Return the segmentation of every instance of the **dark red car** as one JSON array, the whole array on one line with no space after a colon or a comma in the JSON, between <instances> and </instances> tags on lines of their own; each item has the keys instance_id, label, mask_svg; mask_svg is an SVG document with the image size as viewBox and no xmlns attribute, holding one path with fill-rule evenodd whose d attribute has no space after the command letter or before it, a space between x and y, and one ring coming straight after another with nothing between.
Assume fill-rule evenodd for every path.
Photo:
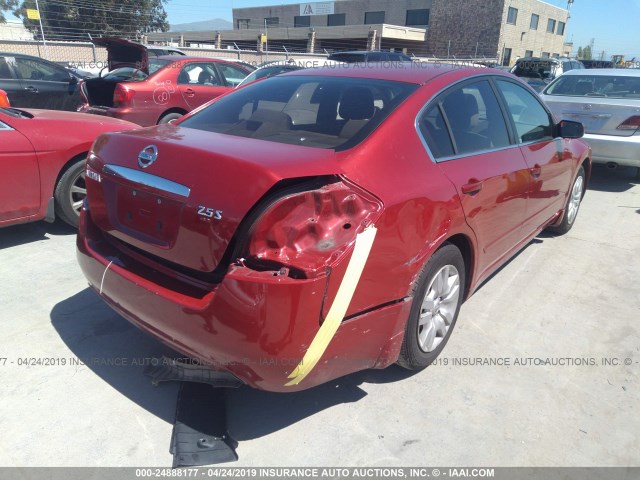
<instances>
[{"instance_id":1,"label":"dark red car","mask_svg":"<svg viewBox=\"0 0 640 480\"><path fill-rule=\"evenodd\" d=\"M135 125L121 120L101 118L77 113L45 110L21 110L10 108L0 108L0 163L2 170L0 177L0 227L44 219L52 222L56 216L72 226L77 226L81 203L86 195L84 175L86 156L94 140L102 133L139 128Z\"/></svg>"},{"instance_id":2,"label":"dark red car","mask_svg":"<svg viewBox=\"0 0 640 480\"><path fill-rule=\"evenodd\" d=\"M105 115L130 121L142 126L149 126L170 122L237 86L252 70L248 65L238 62L202 57L168 55L149 58L146 46L124 40L112 38L101 38L93 41L97 45L106 47L109 55L108 62L109 72L100 77L86 80L82 83L81 89L86 102L80 111L94 114Z\"/></svg>"},{"instance_id":3,"label":"dark red car","mask_svg":"<svg viewBox=\"0 0 640 480\"><path fill-rule=\"evenodd\" d=\"M82 214L77 244L79 262L92 287L121 315L182 353L231 374L254 388L283 392L304 389L362 369L383 368L395 362L411 369L421 369L433 362L451 335L461 303L485 280L545 227L566 233L574 223L591 169L589 148L580 140L582 125L572 122L556 122L533 90L511 75L489 70L414 66L383 68L370 65L294 72L250 84L171 125L101 137L94 145L87 167L88 202Z\"/></svg>"}]
</instances>

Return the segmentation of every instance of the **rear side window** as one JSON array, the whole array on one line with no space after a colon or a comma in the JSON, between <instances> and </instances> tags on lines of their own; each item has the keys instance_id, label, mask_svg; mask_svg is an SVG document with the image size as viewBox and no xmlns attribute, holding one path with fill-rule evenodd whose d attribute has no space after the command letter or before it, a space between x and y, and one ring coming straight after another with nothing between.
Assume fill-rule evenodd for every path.
<instances>
[{"instance_id":1,"label":"rear side window","mask_svg":"<svg viewBox=\"0 0 640 480\"><path fill-rule=\"evenodd\" d=\"M510 142L506 124L493 90L487 80L463 86L445 94L439 103L439 112L433 108L429 109L420 121L420 129L435 157L449 156L454 153L458 155L469 154L509 146ZM445 122L451 137L452 152L442 132Z\"/></svg>"},{"instance_id":2,"label":"rear side window","mask_svg":"<svg viewBox=\"0 0 640 480\"><path fill-rule=\"evenodd\" d=\"M520 143L526 143L545 140L551 140L553 137L553 126L549 115L540 102L533 94L524 88L511 82L499 80L496 83L506 102L511 117L515 125L517 135Z\"/></svg>"},{"instance_id":3,"label":"rear side window","mask_svg":"<svg viewBox=\"0 0 640 480\"><path fill-rule=\"evenodd\" d=\"M251 84L217 101L179 124L184 127L281 143L332 149L343 149L352 147L364 139L405 99L419 87L414 84L367 79L302 76L271 77L273 78Z\"/></svg>"},{"instance_id":4,"label":"rear side window","mask_svg":"<svg viewBox=\"0 0 640 480\"><path fill-rule=\"evenodd\" d=\"M636 77L608 75L573 75L560 77L546 89L545 94L550 95L569 96L584 97L629 98L640 98L640 75Z\"/></svg>"},{"instance_id":5,"label":"rear side window","mask_svg":"<svg viewBox=\"0 0 640 480\"><path fill-rule=\"evenodd\" d=\"M421 133L431 152L435 159L452 156L455 154L452 142L438 102L427 110L422 116L419 122L419 128Z\"/></svg>"}]
</instances>

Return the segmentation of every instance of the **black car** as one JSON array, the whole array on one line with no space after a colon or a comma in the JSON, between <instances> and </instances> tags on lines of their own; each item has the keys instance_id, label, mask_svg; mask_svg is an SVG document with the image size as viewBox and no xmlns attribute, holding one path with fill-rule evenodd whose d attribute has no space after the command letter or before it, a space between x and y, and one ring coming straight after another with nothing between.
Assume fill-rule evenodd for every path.
<instances>
[{"instance_id":1,"label":"black car","mask_svg":"<svg viewBox=\"0 0 640 480\"><path fill-rule=\"evenodd\" d=\"M399 52L369 51L342 51L338 52L334 52L328 56L328 60L338 61L348 63L386 62L410 62L412 61L411 57Z\"/></svg>"},{"instance_id":2,"label":"black car","mask_svg":"<svg viewBox=\"0 0 640 480\"><path fill-rule=\"evenodd\" d=\"M581 61L586 69L615 68L615 64L611 61L597 60L581 60Z\"/></svg>"},{"instance_id":3,"label":"black car","mask_svg":"<svg viewBox=\"0 0 640 480\"><path fill-rule=\"evenodd\" d=\"M584 65L576 59L564 57L552 57L548 58L532 57L522 57L517 59L516 63L510 70L511 73L527 82L535 90L539 92L545 88L551 81L565 72L576 69L585 69Z\"/></svg>"},{"instance_id":4,"label":"black car","mask_svg":"<svg viewBox=\"0 0 640 480\"><path fill-rule=\"evenodd\" d=\"M83 103L81 98L79 84L81 77L66 69L52 62L36 57L21 54L0 52L0 88L7 93L12 106L18 108L35 108L74 111Z\"/></svg>"}]
</instances>

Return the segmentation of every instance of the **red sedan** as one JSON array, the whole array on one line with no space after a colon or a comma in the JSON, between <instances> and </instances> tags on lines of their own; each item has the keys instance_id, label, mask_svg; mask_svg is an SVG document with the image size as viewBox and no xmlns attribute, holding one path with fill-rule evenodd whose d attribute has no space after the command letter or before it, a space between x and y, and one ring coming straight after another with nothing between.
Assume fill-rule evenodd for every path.
<instances>
[{"instance_id":1,"label":"red sedan","mask_svg":"<svg viewBox=\"0 0 640 480\"><path fill-rule=\"evenodd\" d=\"M591 169L590 150L579 138L584 132L580 123L556 122L532 89L513 76L490 70L411 66L381 68L371 66L297 71L251 84L170 125L101 137L92 148L87 167L88 202L82 214L77 243L79 263L93 288L121 315L177 350L259 389L285 392L308 388L364 368L383 368L395 362L410 369L421 369L433 362L450 338L463 299L546 227L563 234L573 226Z\"/></svg>"},{"instance_id":2,"label":"red sedan","mask_svg":"<svg viewBox=\"0 0 640 480\"><path fill-rule=\"evenodd\" d=\"M77 226L81 203L85 197L84 168L86 156L94 140L102 133L139 128L128 122L68 112L41 110L24 110L0 108L0 164L2 168L0 179L0 227L44 219L52 222L56 216L72 226Z\"/></svg>"},{"instance_id":3,"label":"red sedan","mask_svg":"<svg viewBox=\"0 0 640 480\"><path fill-rule=\"evenodd\" d=\"M112 71L101 77L85 80L80 88L87 102L79 111L109 116L130 121L142 126L149 126L170 122L237 86L252 70L248 65L232 61L203 57L179 56L171 55L149 58L146 47L126 40L111 38L101 38L93 41L98 45L106 47L109 53L108 68Z\"/></svg>"}]
</instances>

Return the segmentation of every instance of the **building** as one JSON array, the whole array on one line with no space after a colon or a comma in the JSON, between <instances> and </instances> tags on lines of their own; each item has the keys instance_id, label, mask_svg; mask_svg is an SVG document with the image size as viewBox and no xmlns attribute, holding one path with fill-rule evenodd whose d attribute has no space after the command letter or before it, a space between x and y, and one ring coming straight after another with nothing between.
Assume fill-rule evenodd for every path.
<instances>
[{"instance_id":1,"label":"building","mask_svg":"<svg viewBox=\"0 0 640 480\"><path fill-rule=\"evenodd\" d=\"M523 0L509 0L505 2L501 32L498 45L503 65L511 65L516 58L524 56L538 56L544 58L561 56L565 51L564 40L569 14L568 10L551 5L541 1Z\"/></svg>"},{"instance_id":2,"label":"building","mask_svg":"<svg viewBox=\"0 0 640 480\"><path fill-rule=\"evenodd\" d=\"M27 30L24 26L22 22L10 21L5 22L7 23L0 23L0 40L33 40L33 34Z\"/></svg>"},{"instance_id":3,"label":"building","mask_svg":"<svg viewBox=\"0 0 640 480\"><path fill-rule=\"evenodd\" d=\"M232 9L234 30L218 32L176 32L149 34L149 41L174 41L178 38L186 46L192 43L214 43L218 46L298 52L326 52L357 49L402 51L419 56L446 58L484 58L498 60L504 65L512 64L519 56L560 56L564 51L564 36L569 11L538 0L338 0L333 1Z\"/></svg>"}]
</instances>

